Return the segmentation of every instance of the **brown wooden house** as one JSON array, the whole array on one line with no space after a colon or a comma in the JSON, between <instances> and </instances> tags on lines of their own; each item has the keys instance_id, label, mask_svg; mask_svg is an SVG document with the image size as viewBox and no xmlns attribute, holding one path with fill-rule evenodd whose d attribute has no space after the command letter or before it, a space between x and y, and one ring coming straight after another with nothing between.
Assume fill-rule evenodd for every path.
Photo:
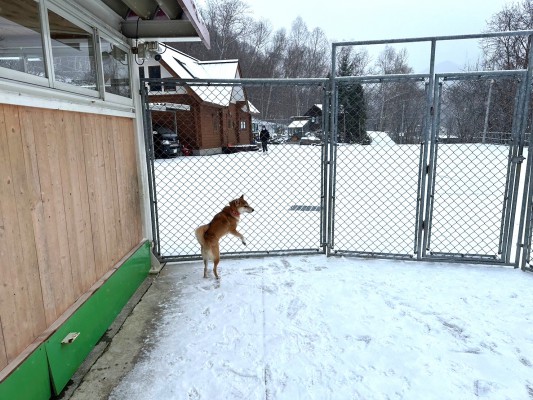
<instances>
[{"instance_id":1,"label":"brown wooden house","mask_svg":"<svg viewBox=\"0 0 533 400\"><path fill-rule=\"evenodd\" d=\"M149 98L151 110L152 126L165 126L177 131L182 146L189 147L194 155L215 154L236 146L244 146L253 144L252 127L252 115L254 108L248 101L245 88L241 86L228 86L216 85L208 86L180 85L158 82L149 84ZM238 60L200 61L174 49L168 48L162 53L159 61L151 60L141 67L141 75L152 78L209 79L238 79L241 75Z\"/></svg>"}]
</instances>

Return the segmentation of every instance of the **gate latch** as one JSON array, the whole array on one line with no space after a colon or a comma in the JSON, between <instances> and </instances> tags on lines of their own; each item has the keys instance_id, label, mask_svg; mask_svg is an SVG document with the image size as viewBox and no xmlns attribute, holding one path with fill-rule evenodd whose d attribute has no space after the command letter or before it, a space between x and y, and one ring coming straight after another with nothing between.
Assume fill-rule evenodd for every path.
<instances>
[{"instance_id":1,"label":"gate latch","mask_svg":"<svg viewBox=\"0 0 533 400\"><path fill-rule=\"evenodd\" d=\"M521 164L526 158L522 156L514 156L511 158L511 162L517 164Z\"/></svg>"}]
</instances>

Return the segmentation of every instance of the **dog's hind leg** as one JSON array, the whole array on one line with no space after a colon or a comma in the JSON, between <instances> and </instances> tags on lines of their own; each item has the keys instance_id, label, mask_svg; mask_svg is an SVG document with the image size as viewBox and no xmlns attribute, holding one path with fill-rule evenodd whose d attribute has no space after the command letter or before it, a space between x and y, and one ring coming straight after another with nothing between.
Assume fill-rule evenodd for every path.
<instances>
[{"instance_id":1,"label":"dog's hind leg","mask_svg":"<svg viewBox=\"0 0 533 400\"><path fill-rule=\"evenodd\" d=\"M201 248L201 252L204 264L204 273L203 277L206 278L207 278L208 259L208 255L204 245L202 245Z\"/></svg>"},{"instance_id":2,"label":"dog's hind leg","mask_svg":"<svg viewBox=\"0 0 533 400\"><path fill-rule=\"evenodd\" d=\"M212 249L214 265L213 270L216 279L219 279L219 275L218 274L217 269L220 259L219 246L217 242L216 244L214 244Z\"/></svg>"},{"instance_id":3,"label":"dog's hind leg","mask_svg":"<svg viewBox=\"0 0 533 400\"><path fill-rule=\"evenodd\" d=\"M207 274L208 260L206 259L204 259L204 273L203 277L206 278L208 277Z\"/></svg>"}]
</instances>

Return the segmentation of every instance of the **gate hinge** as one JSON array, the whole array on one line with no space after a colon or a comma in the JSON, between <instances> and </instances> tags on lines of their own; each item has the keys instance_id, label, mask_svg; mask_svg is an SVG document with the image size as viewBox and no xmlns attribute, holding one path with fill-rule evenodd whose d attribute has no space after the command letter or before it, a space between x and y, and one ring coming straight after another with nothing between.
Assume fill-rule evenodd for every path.
<instances>
[{"instance_id":1,"label":"gate hinge","mask_svg":"<svg viewBox=\"0 0 533 400\"><path fill-rule=\"evenodd\" d=\"M422 227L421 227L423 231L425 228L425 220L423 220L422 223Z\"/></svg>"},{"instance_id":2,"label":"gate hinge","mask_svg":"<svg viewBox=\"0 0 533 400\"><path fill-rule=\"evenodd\" d=\"M429 174L430 169L430 165L428 163L426 166L426 174Z\"/></svg>"},{"instance_id":3,"label":"gate hinge","mask_svg":"<svg viewBox=\"0 0 533 400\"><path fill-rule=\"evenodd\" d=\"M432 105L430 108L430 115L433 116L434 114L434 108Z\"/></svg>"},{"instance_id":4,"label":"gate hinge","mask_svg":"<svg viewBox=\"0 0 533 400\"><path fill-rule=\"evenodd\" d=\"M520 155L521 156L514 156L511 158L511 162L517 164L521 164L526 158Z\"/></svg>"}]
</instances>

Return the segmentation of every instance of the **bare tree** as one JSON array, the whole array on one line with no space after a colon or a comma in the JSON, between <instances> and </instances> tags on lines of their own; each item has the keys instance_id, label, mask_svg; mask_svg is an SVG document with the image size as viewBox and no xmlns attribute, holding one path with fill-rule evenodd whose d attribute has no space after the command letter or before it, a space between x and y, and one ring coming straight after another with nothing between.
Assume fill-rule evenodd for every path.
<instances>
[{"instance_id":1,"label":"bare tree","mask_svg":"<svg viewBox=\"0 0 533 400\"><path fill-rule=\"evenodd\" d=\"M211 45L214 52L215 58L224 59L229 52L230 47L247 35L247 31L250 24L250 8L248 4L241 0L208 0L206 9L204 10L203 15L210 33L211 41Z\"/></svg>"},{"instance_id":2,"label":"bare tree","mask_svg":"<svg viewBox=\"0 0 533 400\"><path fill-rule=\"evenodd\" d=\"M528 68L528 61L530 42L530 36L513 36L511 37L496 37L484 39L481 43L485 61L484 67L492 69L501 69L506 70ZM533 29L533 0L524 0L524 1L505 5L501 11L492 16L487 25L487 32L510 31Z\"/></svg>"}]
</instances>

